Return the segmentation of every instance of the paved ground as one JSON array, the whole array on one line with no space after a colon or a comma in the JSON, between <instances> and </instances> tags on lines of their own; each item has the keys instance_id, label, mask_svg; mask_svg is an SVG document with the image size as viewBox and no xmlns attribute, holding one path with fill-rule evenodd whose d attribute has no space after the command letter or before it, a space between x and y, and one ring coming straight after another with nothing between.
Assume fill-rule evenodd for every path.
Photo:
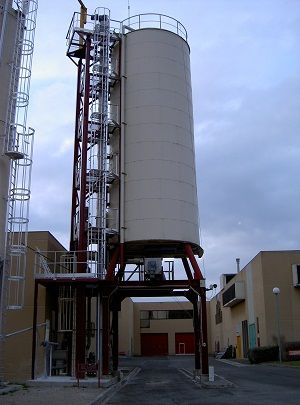
<instances>
[{"instance_id":1,"label":"paved ground","mask_svg":"<svg viewBox=\"0 0 300 405\"><path fill-rule=\"evenodd\" d=\"M63 387L29 387L29 388L20 390L15 392L0 396L0 404L7 405L74 405L89 404L98 396L99 392L97 388Z\"/></svg>"},{"instance_id":2,"label":"paved ground","mask_svg":"<svg viewBox=\"0 0 300 405\"><path fill-rule=\"evenodd\" d=\"M105 400L99 400L96 404L116 404L120 405L149 404L160 404L164 405L175 404L185 405L194 404L212 404L216 405L237 404L273 405L282 404L295 405L300 403L299 397L300 391L300 368L281 367L264 364L258 365L242 364L231 361L218 361L210 358L210 362L215 368L215 374L224 377L233 383L232 387L212 389L203 388L192 380L193 356L175 356L162 358L123 358L120 362L121 366L132 368L136 367L141 370L124 385L119 384L116 388L110 390L110 396ZM0 404L7 405L75 405L95 403L94 401L101 391L96 388L62 387L45 388L35 387L9 394L0 397Z\"/></svg>"},{"instance_id":3,"label":"paved ground","mask_svg":"<svg viewBox=\"0 0 300 405\"><path fill-rule=\"evenodd\" d=\"M166 405L173 404L231 404L241 404L245 405L252 404L258 405L262 404L266 405L283 404L295 405L300 403L299 397L300 391L300 368L279 367L268 365L255 365L218 361L211 359L210 363L215 367L216 374L224 377L234 383L234 387L213 389L201 388L178 369L193 370L193 357L172 357L170 358L159 358L153 359L139 358L127 360L123 360L123 364L134 363L141 368L140 373L119 391L106 401L107 404L162 404Z\"/></svg>"}]
</instances>

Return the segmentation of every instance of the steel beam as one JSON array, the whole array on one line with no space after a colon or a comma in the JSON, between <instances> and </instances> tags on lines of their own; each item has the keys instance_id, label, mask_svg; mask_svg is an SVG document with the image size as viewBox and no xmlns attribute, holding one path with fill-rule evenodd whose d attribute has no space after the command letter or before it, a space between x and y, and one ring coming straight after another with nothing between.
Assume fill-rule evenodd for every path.
<instances>
[{"instance_id":1,"label":"steel beam","mask_svg":"<svg viewBox=\"0 0 300 405\"><path fill-rule=\"evenodd\" d=\"M113 254L108 267L106 276L106 280L108 280L112 281L114 278L114 274L116 265L119 259L120 252L120 248L121 247L117 246Z\"/></svg>"},{"instance_id":2,"label":"steel beam","mask_svg":"<svg viewBox=\"0 0 300 405\"><path fill-rule=\"evenodd\" d=\"M186 254L190 261L194 271L194 279L199 280L204 279L198 264L196 260L190 244L185 244L184 247L185 254Z\"/></svg>"},{"instance_id":3,"label":"steel beam","mask_svg":"<svg viewBox=\"0 0 300 405\"><path fill-rule=\"evenodd\" d=\"M79 233L78 252L79 272L86 272L86 258L87 242L86 227L87 221L86 198L86 188L87 166L88 137L89 105L90 81L91 40L91 36L87 36L85 43L86 48L85 53L85 70L84 87L83 110L82 138L81 155L81 168L80 191L79 214Z\"/></svg>"},{"instance_id":4,"label":"steel beam","mask_svg":"<svg viewBox=\"0 0 300 405\"><path fill-rule=\"evenodd\" d=\"M185 270L188 279L191 280L193 279L193 276L189 266L187 258L183 257L185 258L182 258L182 260Z\"/></svg>"},{"instance_id":5,"label":"steel beam","mask_svg":"<svg viewBox=\"0 0 300 405\"><path fill-rule=\"evenodd\" d=\"M72 193L71 221L71 228L70 247L70 251L75 251L77 249L78 240L76 244L74 236L74 232L78 199L78 192L76 184L77 182L78 160L79 156L79 131L81 99L82 95L81 94L81 86L82 64L82 59L80 59L78 63L77 80L76 105L75 133L74 147L73 168Z\"/></svg>"}]
</instances>

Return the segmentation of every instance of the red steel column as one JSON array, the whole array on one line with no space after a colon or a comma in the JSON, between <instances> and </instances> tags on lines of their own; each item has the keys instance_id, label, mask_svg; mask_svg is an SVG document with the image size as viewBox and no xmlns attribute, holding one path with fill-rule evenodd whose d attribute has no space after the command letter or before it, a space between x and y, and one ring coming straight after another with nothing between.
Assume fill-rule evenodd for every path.
<instances>
[{"instance_id":1,"label":"red steel column","mask_svg":"<svg viewBox=\"0 0 300 405\"><path fill-rule=\"evenodd\" d=\"M201 347L201 356L202 374L208 374L208 346L207 327L207 323L206 300L206 291L205 287L200 287L200 292L199 290L201 301L201 312L200 327L202 332ZM198 264L195 258L190 244L185 244L184 248L185 252L189 259L193 268L194 272L194 279L199 281L204 279Z\"/></svg>"},{"instance_id":2,"label":"red steel column","mask_svg":"<svg viewBox=\"0 0 300 405\"><path fill-rule=\"evenodd\" d=\"M83 109L83 117L82 138L81 153L80 157L81 161L80 196L79 203L79 230L78 253L78 272L81 273L86 272L86 266L87 254L86 256L87 247L86 224L87 220L86 199L86 186L87 164L88 138L89 103L90 85L91 37L87 36L85 43L85 71ZM76 375L78 365L86 362L85 354L86 326L86 304L85 285L78 285L76 289ZM77 377L84 378L84 373L83 372Z\"/></svg>"},{"instance_id":3,"label":"red steel column","mask_svg":"<svg viewBox=\"0 0 300 405\"><path fill-rule=\"evenodd\" d=\"M84 98L83 102L84 106L83 115L82 141L81 154L81 170L80 193L79 222L78 262L81 263L78 267L79 267L79 272L86 272L86 253L87 247L86 224L87 220L86 201L86 186L87 164L88 138L89 103L90 87L90 82L91 38L89 35L86 39L85 64L85 75Z\"/></svg>"},{"instance_id":4,"label":"red steel column","mask_svg":"<svg viewBox=\"0 0 300 405\"><path fill-rule=\"evenodd\" d=\"M119 259L120 252L120 248L121 247L117 246L112 256L107 270L106 279L109 280L113 280L114 278L114 273L116 265Z\"/></svg>"},{"instance_id":5,"label":"red steel column","mask_svg":"<svg viewBox=\"0 0 300 405\"><path fill-rule=\"evenodd\" d=\"M76 211L78 200L78 193L76 185L76 177L78 168L79 148L79 121L81 102L81 97L82 97L80 89L81 87L82 63L82 59L80 59L78 63L77 81L76 104L76 108L75 131L74 149L73 166L73 172L72 193L72 197L71 220L71 226L70 247L70 251L76 250L77 248L74 238L74 227L76 215Z\"/></svg>"},{"instance_id":6,"label":"red steel column","mask_svg":"<svg viewBox=\"0 0 300 405\"><path fill-rule=\"evenodd\" d=\"M203 276L196 260L190 244L185 244L184 247L185 254L186 254L190 261L194 271L194 279L200 280L205 278Z\"/></svg>"},{"instance_id":7,"label":"red steel column","mask_svg":"<svg viewBox=\"0 0 300 405\"><path fill-rule=\"evenodd\" d=\"M102 302L102 371L103 375L108 375L109 373L109 357L110 347L109 343L110 331L110 319L109 298L109 294L108 292L103 295Z\"/></svg>"},{"instance_id":8,"label":"red steel column","mask_svg":"<svg viewBox=\"0 0 300 405\"><path fill-rule=\"evenodd\" d=\"M189 280L192 280L193 278L193 276L188 263L187 259L185 258L186 257L182 258L182 260L187 276Z\"/></svg>"}]
</instances>

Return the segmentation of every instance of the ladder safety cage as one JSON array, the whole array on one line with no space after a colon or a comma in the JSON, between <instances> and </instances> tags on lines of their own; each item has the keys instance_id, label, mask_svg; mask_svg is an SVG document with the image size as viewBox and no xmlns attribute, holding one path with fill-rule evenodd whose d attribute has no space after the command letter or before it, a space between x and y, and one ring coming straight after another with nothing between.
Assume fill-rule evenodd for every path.
<instances>
[{"instance_id":1,"label":"ladder safety cage","mask_svg":"<svg viewBox=\"0 0 300 405\"><path fill-rule=\"evenodd\" d=\"M11 309L22 309L24 301L24 294L26 263L26 252L29 215L29 207L34 130L27 127L27 113L29 101L29 94L36 22L38 0L14 0L11 7L15 10L16 22L15 38L12 62L10 66L11 71L10 76L8 104L5 127L5 154L10 160L10 177L8 199L5 270L6 280L6 308Z\"/></svg>"}]
</instances>

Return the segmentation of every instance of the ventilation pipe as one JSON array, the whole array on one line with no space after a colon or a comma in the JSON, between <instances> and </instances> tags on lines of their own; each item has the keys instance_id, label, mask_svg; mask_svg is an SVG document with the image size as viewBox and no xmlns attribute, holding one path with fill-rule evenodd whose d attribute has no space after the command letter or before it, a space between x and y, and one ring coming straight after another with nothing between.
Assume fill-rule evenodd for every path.
<instances>
[{"instance_id":1,"label":"ventilation pipe","mask_svg":"<svg viewBox=\"0 0 300 405\"><path fill-rule=\"evenodd\" d=\"M240 271L240 258L236 258L237 272L238 274Z\"/></svg>"}]
</instances>

